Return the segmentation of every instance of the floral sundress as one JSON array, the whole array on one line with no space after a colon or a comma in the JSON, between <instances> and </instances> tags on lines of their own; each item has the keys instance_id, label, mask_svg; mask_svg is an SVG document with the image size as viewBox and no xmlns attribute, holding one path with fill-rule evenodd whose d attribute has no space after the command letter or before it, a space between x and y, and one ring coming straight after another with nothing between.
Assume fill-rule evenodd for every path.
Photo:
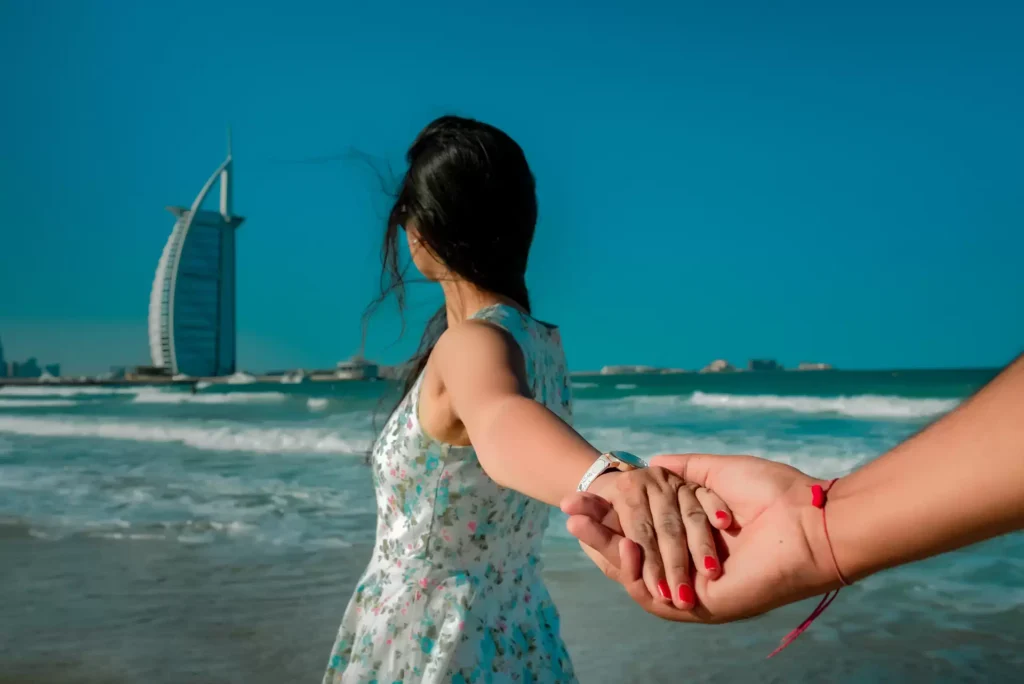
<instances>
[{"instance_id":1,"label":"floral sundress","mask_svg":"<svg viewBox=\"0 0 1024 684\"><path fill-rule=\"evenodd\" d=\"M324 679L324 684L361 682L376 684L408 683L499 684L512 682L555 684L576 681L570 658L560 637L559 615L542 580L540 554L550 508L542 502L498 485L484 472L472 447L458 447L438 442L425 434L417 418L422 375L391 417L373 449L372 466L378 513L376 541L372 557L345 612ZM473 317L506 330L521 348L532 396L566 422L572 422L570 381L558 330L507 306L497 305L478 311Z\"/></svg>"}]
</instances>

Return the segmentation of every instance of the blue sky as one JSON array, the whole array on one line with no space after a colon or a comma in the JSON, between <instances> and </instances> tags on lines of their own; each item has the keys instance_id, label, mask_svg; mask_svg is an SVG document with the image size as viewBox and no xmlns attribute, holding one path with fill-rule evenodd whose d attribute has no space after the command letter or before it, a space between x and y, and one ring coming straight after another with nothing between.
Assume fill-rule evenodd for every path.
<instances>
[{"instance_id":1,"label":"blue sky","mask_svg":"<svg viewBox=\"0 0 1024 684\"><path fill-rule=\"evenodd\" d=\"M1022 3L717 3L628 3L597 9L578 3L516 3L516 9L476 3L206 3L0 2L0 333L8 358L35 354L79 372L146 361L145 318L153 271L173 221L165 205L188 204L223 156L226 124L235 130L236 210L247 218L239 235L239 357L243 367L330 366L359 347L359 317L376 290L379 242L387 201L369 170L356 162L294 163L355 148L401 168L402 153L420 127L447 112L478 117L505 129L523 145L537 177L541 217L528 279L538 316L561 324L571 363L578 370L616 362L698 367L715 358L775 357L787 364L816 359L848 368L999 365L1024 348L1024 60ZM369 355L392 362L409 352L435 294L423 290L402 343L393 311L383 311L371 327Z\"/></svg>"}]
</instances>

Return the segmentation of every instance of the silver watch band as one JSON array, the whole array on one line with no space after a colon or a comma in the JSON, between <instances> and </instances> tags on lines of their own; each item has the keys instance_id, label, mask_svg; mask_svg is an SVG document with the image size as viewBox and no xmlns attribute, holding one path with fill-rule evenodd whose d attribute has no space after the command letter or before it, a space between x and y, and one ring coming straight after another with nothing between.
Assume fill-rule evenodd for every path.
<instances>
[{"instance_id":1,"label":"silver watch band","mask_svg":"<svg viewBox=\"0 0 1024 684\"><path fill-rule=\"evenodd\" d=\"M590 467L585 473L578 484L577 491L584 492L588 490L592 483L612 465L612 461L609 454L602 454Z\"/></svg>"},{"instance_id":2,"label":"silver watch band","mask_svg":"<svg viewBox=\"0 0 1024 684\"><path fill-rule=\"evenodd\" d=\"M601 455L590 467L585 473L578 484L577 491L586 492L597 478L611 468L626 471L648 466L644 460L625 452L609 452Z\"/></svg>"}]
</instances>

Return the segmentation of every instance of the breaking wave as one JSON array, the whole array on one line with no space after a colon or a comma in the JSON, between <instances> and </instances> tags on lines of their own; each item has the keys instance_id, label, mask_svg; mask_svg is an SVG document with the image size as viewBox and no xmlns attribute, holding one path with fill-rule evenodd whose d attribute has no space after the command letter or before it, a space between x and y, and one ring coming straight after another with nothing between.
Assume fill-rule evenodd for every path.
<instances>
[{"instance_id":1,"label":"breaking wave","mask_svg":"<svg viewBox=\"0 0 1024 684\"><path fill-rule=\"evenodd\" d=\"M160 388L149 386L83 386L79 387L69 386L54 387L40 386L7 386L0 389L0 396L35 397L111 396L116 395L133 395L147 393L162 392Z\"/></svg>"},{"instance_id":2,"label":"breaking wave","mask_svg":"<svg viewBox=\"0 0 1024 684\"><path fill-rule=\"evenodd\" d=\"M317 453L364 454L371 442L367 439L349 439L341 437L336 430L325 428L304 428L292 427L264 428L229 426L196 426L184 423L155 423L108 421L82 421L27 417L0 416L0 433L45 437L90 438L183 444L197 449L217 451L246 451L260 453Z\"/></svg>"},{"instance_id":3,"label":"breaking wave","mask_svg":"<svg viewBox=\"0 0 1024 684\"><path fill-rule=\"evenodd\" d=\"M699 391L690 396L689 403L700 407L746 410L788 411L809 414L831 413L858 418L913 418L937 416L956 408L960 400L949 399L906 398L893 396L867 395L829 397L756 395L707 394Z\"/></svg>"},{"instance_id":4,"label":"breaking wave","mask_svg":"<svg viewBox=\"0 0 1024 684\"><path fill-rule=\"evenodd\" d=\"M156 392L139 394L132 401L139 404L232 404L275 403L287 400L287 395L276 392L243 392L195 394L180 392Z\"/></svg>"},{"instance_id":5,"label":"breaking wave","mask_svg":"<svg viewBox=\"0 0 1024 684\"><path fill-rule=\"evenodd\" d=\"M787 464L820 477L839 477L880 455L883 451L874 440L854 437L842 439L806 436L796 439L743 432L713 435L676 430L664 432L626 428L596 427L581 429L581 434L594 444L613 445L617 449L623 449L646 459L665 454L701 453L712 454L748 454Z\"/></svg>"},{"instance_id":6,"label":"breaking wave","mask_svg":"<svg viewBox=\"0 0 1024 684\"><path fill-rule=\"evenodd\" d=\"M28 408L61 407L69 407L78 405L79 402L69 399L8 399L0 398L0 409L7 408Z\"/></svg>"}]
</instances>

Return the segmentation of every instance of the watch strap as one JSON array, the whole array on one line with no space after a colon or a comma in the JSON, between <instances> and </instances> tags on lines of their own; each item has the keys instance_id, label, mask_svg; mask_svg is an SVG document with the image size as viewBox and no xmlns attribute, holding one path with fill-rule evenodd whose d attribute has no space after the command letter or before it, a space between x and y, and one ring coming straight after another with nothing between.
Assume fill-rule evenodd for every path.
<instances>
[{"instance_id":1,"label":"watch strap","mask_svg":"<svg viewBox=\"0 0 1024 684\"><path fill-rule=\"evenodd\" d=\"M577 491L582 492L587 491L593 482L611 466L611 460L608 454L602 454L588 469L584 474L577 487Z\"/></svg>"},{"instance_id":2,"label":"watch strap","mask_svg":"<svg viewBox=\"0 0 1024 684\"><path fill-rule=\"evenodd\" d=\"M603 453L591 466L590 466L581 479L577 487L577 491L582 492L586 492L597 478L611 469L624 470L632 470L642 466L628 462L617 456L615 452ZM639 463L643 462L639 459L635 459ZM626 455L634 459L631 455Z\"/></svg>"}]
</instances>

